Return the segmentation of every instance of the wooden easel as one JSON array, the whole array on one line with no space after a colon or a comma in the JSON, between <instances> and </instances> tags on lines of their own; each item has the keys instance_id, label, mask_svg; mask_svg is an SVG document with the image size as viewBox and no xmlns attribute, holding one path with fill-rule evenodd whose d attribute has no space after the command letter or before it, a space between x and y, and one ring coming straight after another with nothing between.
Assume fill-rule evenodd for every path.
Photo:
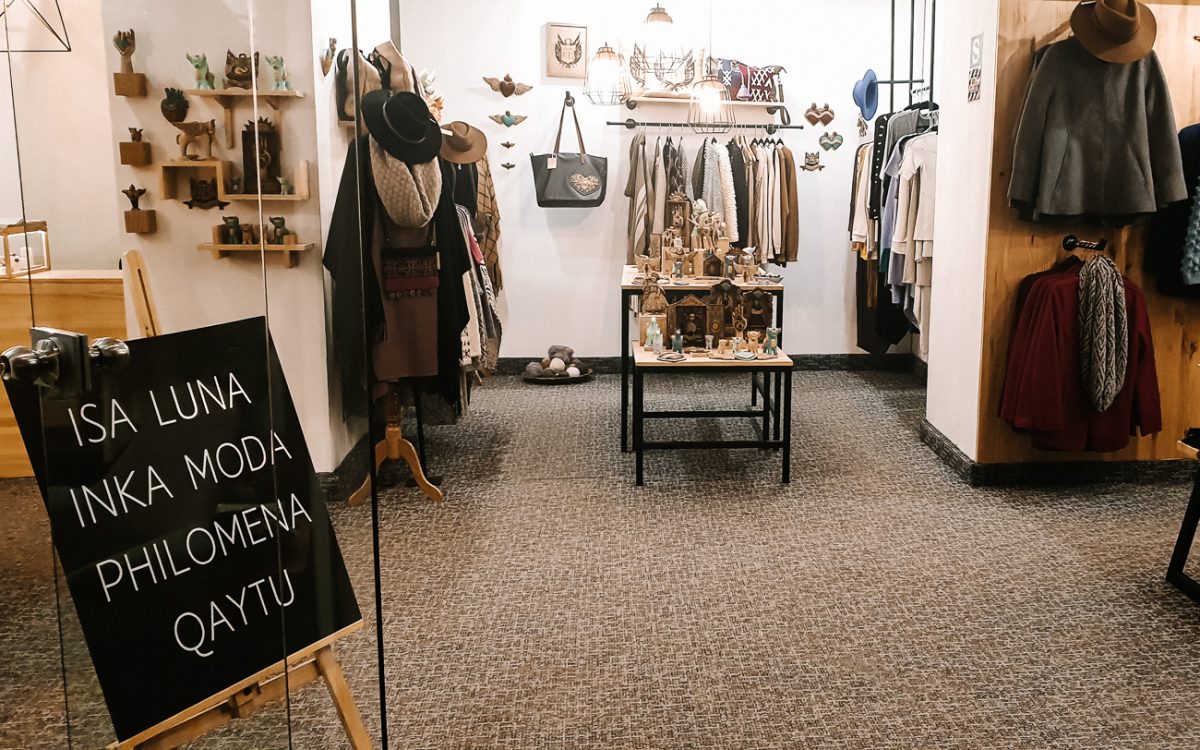
<instances>
[{"instance_id":1,"label":"wooden easel","mask_svg":"<svg viewBox=\"0 0 1200 750\"><path fill-rule=\"evenodd\" d=\"M370 750L372 744L332 647L335 642L361 629L364 624L360 621L287 658L287 679L285 683L283 665L276 664L125 741L110 744L106 750L173 750L237 719L246 717L267 703L283 697L288 688L292 692L318 679L324 679L339 718L354 750Z\"/></svg>"},{"instance_id":2,"label":"wooden easel","mask_svg":"<svg viewBox=\"0 0 1200 750\"><path fill-rule=\"evenodd\" d=\"M159 335L161 331L158 319L158 314L150 287L148 275L144 260L140 252L136 250L130 250L122 255L125 268L128 272L130 280L128 294L131 299L142 338L147 338Z\"/></svg>"},{"instance_id":3,"label":"wooden easel","mask_svg":"<svg viewBox=\"0 0 1200 750\"><path fill-rule=\"evenodd\" d=\"M430 481L426 476L414 445L403 436L401 426L404 407L395 394L390 394L380 399L380 405L384 411L386 423L385 439L375 445L374 452L375 467L377 471L388 460L404 460L410 468L414 481L424 494L435 502L442 501L445 496L444 492ZM371 495L371 481L369 476L364 482L350 497L348 502L353 508L362 505Z\"/></svg>"}]
</instances>

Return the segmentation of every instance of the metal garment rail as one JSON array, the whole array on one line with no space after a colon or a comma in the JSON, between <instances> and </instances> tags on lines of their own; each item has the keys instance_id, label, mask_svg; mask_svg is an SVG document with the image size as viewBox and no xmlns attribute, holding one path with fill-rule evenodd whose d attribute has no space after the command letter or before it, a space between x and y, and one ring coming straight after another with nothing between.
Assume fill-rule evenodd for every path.
<instances>
[{"instance_id":1,"label":"metal garment rail","mask_svg":"<svg viewBox=\"0 0 1200 750\"><path fill-rule=\"evenodd\" d=\"M639 127L687 129L689 124L682 122L641 122L631 118L623 121L607 121L607 126L620 126L631 130ZM732 130L761 130L771 135L780 130L803 130L805 125L782 125L774 123L765 123L763 124L734 124L728 127Z\"/></svg>"}]
</instances>

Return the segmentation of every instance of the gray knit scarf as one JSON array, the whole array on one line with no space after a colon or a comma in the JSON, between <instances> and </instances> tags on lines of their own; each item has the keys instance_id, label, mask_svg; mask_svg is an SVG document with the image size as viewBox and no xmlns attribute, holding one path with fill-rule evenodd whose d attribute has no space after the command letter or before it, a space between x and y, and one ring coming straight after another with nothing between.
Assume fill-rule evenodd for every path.
<instances>
[{"instance_id":1,"label":"gray knit scarf","mask_svg":"<svg viewBox=\"0 0 1200 750\"><path fill-rule=\"evenodd\" d=\"M1114 262L1106 256L1096 256L1086 262L1080 271L1079 286L1079 302L1080 354L1082 381L1090 403L1099 413L1108 410L1124 385L1128 363L1129 345L1128 322L1124 281Z\"/></svg>"}]
</instances>

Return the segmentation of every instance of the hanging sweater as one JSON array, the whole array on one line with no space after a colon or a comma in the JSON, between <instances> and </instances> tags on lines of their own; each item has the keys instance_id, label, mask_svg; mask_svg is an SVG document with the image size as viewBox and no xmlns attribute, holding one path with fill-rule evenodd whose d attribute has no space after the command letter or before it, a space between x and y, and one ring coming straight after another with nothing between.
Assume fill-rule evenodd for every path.
<instances>
[{"instance_id":1,"label":"hanging sweater","mask_svg":"<svg viewBox=\"0 0 1200 750\"><path fill-rule=\"evenodd\" d=\"M728 149L714 144L713 149L717 156L719 165L722 202L721 211L723 219L726 225L726 234L731 243L737 243L740 238L737 220L738 216L738 208L735 183L731 160Z\"/></svg>"}]
</instances>

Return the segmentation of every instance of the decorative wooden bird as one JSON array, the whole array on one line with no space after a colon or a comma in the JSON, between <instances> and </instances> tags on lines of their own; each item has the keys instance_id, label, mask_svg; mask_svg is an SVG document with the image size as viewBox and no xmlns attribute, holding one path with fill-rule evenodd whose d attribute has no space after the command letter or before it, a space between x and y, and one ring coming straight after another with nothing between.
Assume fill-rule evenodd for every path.
<instances>
[{"instance_id":1,"label":"decorative wooden bird","mask_svg":"<svg viewBox=\"0 0 1200 750\"><path fill-rule=\"evenodd\" d=\"M509 170L513 169L516 165L512 163L508 162L505 162L500 165L507 170Z\"/></svg>"},{"instance_id":2,"label":"decorative wooden bird","mask_svg":"<svg viewBox=\"0 0 1200 750\"><path fill-rule=\"evenodd\" d=\"M128 188L121 191L130 200L133 211L139 210L139 202L141 198L146 192L146 188L138 188L132 184Z\"/></svg>"},{"instance_id":3,"label":"decorative wooden bird","mask_svg":"<svg viewBox=\"0 0 1200 750\"><path fill-rule=\"evenodd\" d=\"M503 79L484 77L483 80L495 91L499 92L506 98L510 97L514 95L520 96L532 90L532 86L514 82L510 75L505 75Z\"/></svg>"},{"instance_id":4,"label":"decorative wooden bird","mask_svg":"<svg viewBox=\"0 0 1200 750\"><path fill-rule=\"evenodd\" d=\"M514 115L507 109L503 115L491 115L490 119L499 124L510 127L520 124L526 120L528 116L520 115Z\"/></svg>"},{"instance_id":5,"label":"decorative wooden bird","mask_svg":"<svg viewBox=\"0 0 1200 750\"><path fill-rule=\"evenodd\" d=\"M515 143L508 141L506 141L500 144L506 149L510 149L514 147L515 147Z\"/></svg>"}]
</instances>

